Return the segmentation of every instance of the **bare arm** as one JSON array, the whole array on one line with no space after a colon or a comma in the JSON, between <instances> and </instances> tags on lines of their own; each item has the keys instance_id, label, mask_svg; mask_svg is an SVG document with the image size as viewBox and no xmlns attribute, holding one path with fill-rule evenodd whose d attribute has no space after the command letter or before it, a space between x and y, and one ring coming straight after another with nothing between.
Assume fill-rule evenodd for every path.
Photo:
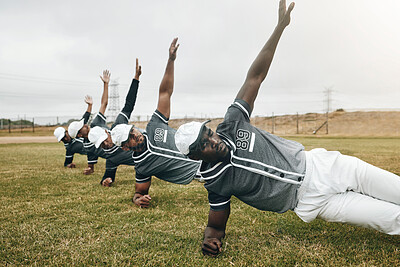
<instances>
[{"instance_id":1,"label":"bare arm","mask_svg":"<svg viewBox=\"0 0 400 267\"><path fill-rule=\"evenodd\" d=\"M176 53L179 46L177 43L178 38L174 38L170 46L169 51L169 57L164 75L160 85L159 92L158 106L157 107L158 111L162 113L168 119L170 115L170 99L173 92L174 78L174 62L176 58Z\"/></svg>"},{"instance_id":2,"label":"bare arm","mask_svg":"<svg viewBox=\"0 0 400 267\"><path fill-rule=\"evenodd\" d=\"M246 79L243 85L235 98L242 99L249 104L252 112L254 106L254 102L256 98L261 84L264 80L267 75L268 71L273 59L275 51L281 36L285 28L289 25L290 21L290 14L294 7L294 3L291 3L288 9L286 9L286 0L280 0L279 7L279 16L278 23L275 29L267 42L259 53L248 71Z\"/></svg>"},{"instance_id":3,"label":"bare arm","mask_svg":"<svg viewBox=\"0 0 400 267\"><path fill-rule=\"evenodd\" d=\"M100 76L100 77L104 84L103 92L101 100L101 105L99 111L100 113L104 114L108 104L108 87L110 79L111 74L110 73L108 70L104 70L103 72L103 76Z\"/></svg>"},{"instance_id":4,"label":"bare arm","mask_svg":"<svg viewBox=\"0 0 400 267\"><path fill-rule=\"evenodd\" d=\"M209 211L208 224L205 230L204 234L204 238L202 246L202 251L204 255L213 256L217 256L222 250L222 239L225 235L226 224L228 220L230 212L230 206L226 209L221 211L215 211L211 210Z\"/></svg>"},{"instance_id":5,"label":"bare arm","mask_svg":"<svg viewBox=\"0 0 400 267\"><path fill-rule=\"evenodd\" d=\"M144 183L136 183L135 186L135 192L134 196L132 200L136 205L142 208L148 208L150 204L151 198L148 194L151 183L151 181Z\"/></svg>"},{"instance_id":6,"label":"bare arm","mask_svg":"<svg viewBox=\"0 0 400 267\"><path fill-rule=\"evenodd\" d=\"M92 109L93 101L91 96L87 95L85 97L85 101L84 99L85 102L88 106L86 112L87 112L91 113Z\"/></svg>"}]
</instances>

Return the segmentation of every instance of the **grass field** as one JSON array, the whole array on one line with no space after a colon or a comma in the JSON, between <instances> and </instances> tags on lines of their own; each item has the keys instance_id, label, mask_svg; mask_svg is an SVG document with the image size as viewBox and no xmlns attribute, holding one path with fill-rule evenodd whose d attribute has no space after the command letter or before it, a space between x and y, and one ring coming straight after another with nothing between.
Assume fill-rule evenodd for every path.
<instances>
[{"instance_id":1,"label":"grass field","mask_svg":"<svg viewBox=\"0 0 400 267\"><path fill-rule=\"evenodd\" d=\"M0 145L0 196L1 202L0 227L0 265L86 265L181 266L297 266L311 265L346 266L351 265L400 266L400 236L390 236L371 230L316 220L309 224L303 223L292 211L281 215L254 209L233 198L232 210L223 247L224 251L217 259L202 256L200 247L209 209L206 191L201 184L195 181L186 186L173 185L154 178L151 189L152 205L148 210L138 208L131 203L134 187L134 168L126 166L119 167L116 185L111 188L103 188L98 184L105 165L102 159L97 163L95 174L88 177L81 174L86 160L84 156L76 155L74 160L77 164L78 169L66 169L62 166L64 158L64 148L60 143L42 144ZM292 138L302 143L309 149L320 147L340 151L344 154L352 155L400 175L400 138Z\"/></svg>"}]
</instances>

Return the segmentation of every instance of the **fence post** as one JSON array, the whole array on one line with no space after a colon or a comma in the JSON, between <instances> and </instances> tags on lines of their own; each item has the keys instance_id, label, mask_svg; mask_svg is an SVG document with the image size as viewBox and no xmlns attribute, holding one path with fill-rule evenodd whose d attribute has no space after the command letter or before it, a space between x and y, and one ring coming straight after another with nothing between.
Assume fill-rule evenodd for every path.
<instances>
[{"instance_id":1,"label":"fence post","mask_svg":"<svg viewBox=\"0 0 400 267\"><path fill-rule=\"evenodd\" d=\"M22 119L21 117L20 123L20 127L21 133L23 132L22 129Z\"/></svg>"},{"instance_id":2,"label":"fence post","mask_svg":"<svg viewBox=\"0 0 400 267\"><path fill-rule=\"evenodd\" d=\"M297 117L296 115L297 123L297 134L299 134L299 116L297 111Z\"/></svg>"},{"instance_id":3,"label":"fence post","mask_svg":"<svg viewBox=\"0 0 400 267\"><path fill-rule=\"evenodd\" d=\"M32 119L32 124L33 132L35 132L34 119L33 117Z\"/></svg>"},{"instance_id":4,"label":"fence post","mask_svg":"<svg viewBox=\"0 0 400 267\"><path fill-rule=\"evenodd\" d=\"M11 121L9 118L8 123L9 129L9 133L11 133Z\"/></svg>"},{"instance_id":5,"label":"fence post","mask_svg":"<svg viewBox=\"0 0 400 267\"><path fill-rule=\"evenodd\" d=\"M274 112L272 112L272 134L274 134L275 126L275 121Z\"/></svg>"}]
</instances>

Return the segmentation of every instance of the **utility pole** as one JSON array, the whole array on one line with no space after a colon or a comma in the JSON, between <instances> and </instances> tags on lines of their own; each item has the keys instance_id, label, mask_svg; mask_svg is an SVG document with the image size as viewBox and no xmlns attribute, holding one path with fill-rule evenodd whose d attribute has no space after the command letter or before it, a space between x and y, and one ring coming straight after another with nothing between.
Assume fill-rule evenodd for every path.
<instances>
[{"instance_id":1,"label":"utility pole","mask_svg":"<svg viewBox=\"0 0 400 267\"><path fill-rule=\"evenodd\" d=\"M332 86L330 87L325 87L325 93L324 91L326 98L326 108L327 106L326 113L326 134L330 133L329 132L329 113L330 111L332 98L331 97L332 90Z\"/></svg>"},{"instance_id":2,"label":"utility pole","mask_svg":"<svg viewBox=\"0 0 400 267\"><path fill-rule=\"evenodd\" d=\"M116 80L112 80L110 86L109 84L110 89L109 102L109 106L108 110L107 115L108 120L112 122L115 121L116 117L117 117L119 112L120 112L119 97L119 93L118 88L119 84L117 78Z\"/></svg>"}]
</instances>

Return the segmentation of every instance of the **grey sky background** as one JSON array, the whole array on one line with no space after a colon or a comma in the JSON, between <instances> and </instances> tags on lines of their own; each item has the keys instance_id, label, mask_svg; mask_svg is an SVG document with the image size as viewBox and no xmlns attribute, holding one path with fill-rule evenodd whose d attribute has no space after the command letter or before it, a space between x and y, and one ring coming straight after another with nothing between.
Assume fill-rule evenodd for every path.
<instances>
[{"instance_id":1,"label":"grey sky background","mask_svg":"<svg viewBox=\"0 0 400 267\"><path fill-rule=\"evenodd\" d=\"M213 0L191 1L184 0L154 1L0 1L0 116L5 118L49 116L80 116L86 108L83 98L87 94L92 95L94 100L93 112L98 112L102 88L102 83L99 77L103 69L110 69L113 79L118 79L121 107L134 73L136 56L143 69L135 115L149 115L156 109L158 94L158 87L163 75L168 56L168 47L174 37L179 37L180 46L175 66L175 83L171 117L192 116L223 116L242 84L251 63L272 32L277 22L278 0ZM264 115L292 113L323 112L326 107L323 101L325 88L332 87L332 109L343 108L347 110L390 109L399 109L400 89L399 73L400 67L400 1L392 0L379 1L375 0L298 0L292 15L292 22L285 31L278 46L270 71L259 92L253 115Z\"/></svg>"}]
</instances>

